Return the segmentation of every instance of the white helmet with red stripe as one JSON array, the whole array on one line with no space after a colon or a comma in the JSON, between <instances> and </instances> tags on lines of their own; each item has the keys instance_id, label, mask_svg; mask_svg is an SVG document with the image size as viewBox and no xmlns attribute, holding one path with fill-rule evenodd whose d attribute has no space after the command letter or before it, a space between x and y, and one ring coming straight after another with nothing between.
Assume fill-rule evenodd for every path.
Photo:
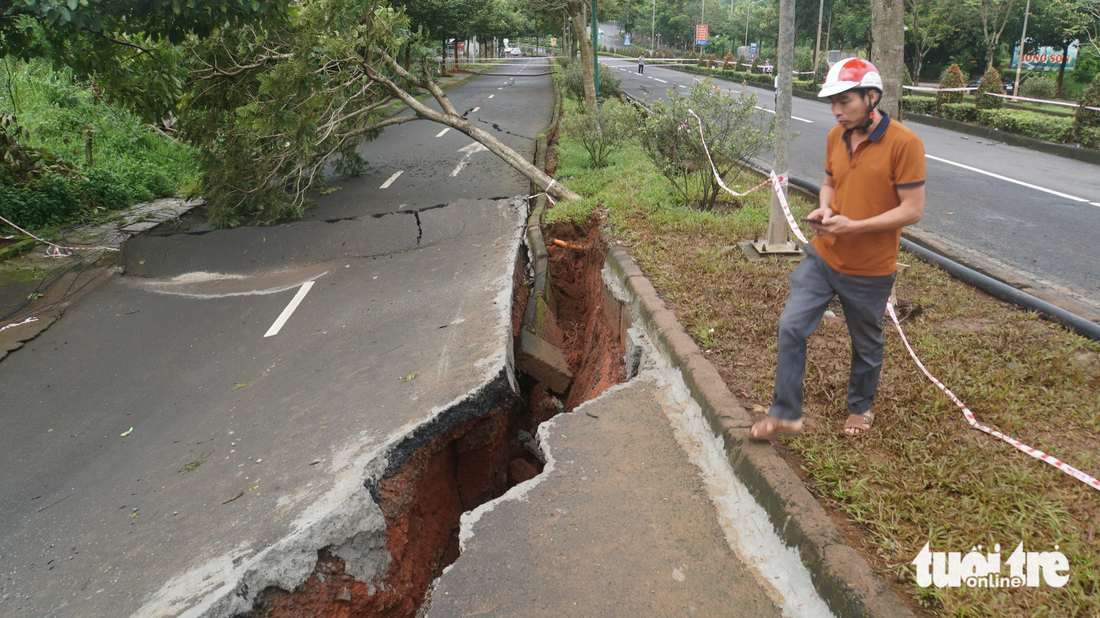
<instances>
[{"instance_id":1,"label":"white helmet with red stripe","mask_svg":"<svg viewBox=\"0 0 1100 618\"><path fill-rule=\"evenodd\" d=\"M833 65L827 75L822 88L818 96L824 98L854 89L877 89L880 93L884 90L881 76L876 67L868 61L860 58L847 58Z\"/></svg>"}]
</instances>

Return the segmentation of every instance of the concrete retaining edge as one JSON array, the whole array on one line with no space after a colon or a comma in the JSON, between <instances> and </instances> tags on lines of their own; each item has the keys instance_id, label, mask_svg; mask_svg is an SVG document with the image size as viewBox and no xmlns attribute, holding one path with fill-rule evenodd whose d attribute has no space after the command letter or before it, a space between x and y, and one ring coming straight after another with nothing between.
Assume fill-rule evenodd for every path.
<instances>
[{"instance_id":1,"label":"concrete retaining edge","mask_svg":"<svg viewBox=\"0 0 1100 618\"><path fill-rule=\"evenodd\" d=\"M15 257L31 250L38 243L35 239L28 237L24 237L23 239L0 250L0 262Z\"/></svg>"},{"instance_id":2,"label":"concrete retaining edge","mask_svg":"<svg viewBox=\"0 0 1100 618\"><path fill-rule=\"evenodd\" d=\"M631 307L655 347L677 368L716 436L722 440L733 472L764 508L780 537L790 546L796 548L810 571L816 589L836 615L844 618L865 617L897 618L913 615L901 599L889 589L864 558L854 549L846 545L832 520L770 443L751 440L747 432L753 421L729 390L714 366L703 354L626 251L620 247L610 247L605 264L630 296Z\"/></svg>"}]
</instances>

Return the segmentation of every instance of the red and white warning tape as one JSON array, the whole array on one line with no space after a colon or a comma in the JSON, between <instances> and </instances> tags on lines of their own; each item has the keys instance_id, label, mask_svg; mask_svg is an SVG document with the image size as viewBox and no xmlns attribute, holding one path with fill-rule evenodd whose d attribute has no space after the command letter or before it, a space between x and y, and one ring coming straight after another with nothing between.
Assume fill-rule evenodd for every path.
<instances>
[{"instance_id":1,"label":"red and white warning tape","mask_svg":"<svg viewBox=\"0 0 1100 618\"><path fill-rule=\"evenodd\" d=\"M972 427L1001 439L1027 454L1051 465L1094 488L1100 490L1100 481L1093 477L1043 452L1028 446L994 429L979 423L970 409L926 369L913 350L904 333L894 310L892 301L888 301L887 309L910 355L924 374L961 408L967 421ZM778 196L780 204L790 227L794 233L803 243L807 242L789 208L782 186L786 184L786 174L781 178L772 171L769 175L769 179L744 193L737 193L729 189L719 176L702 133L702 121L693 111L689 109L689 113L699 124L699 134L716 179L720 186L732 195L740 197L752 192L770 181Z\"/></svg>"},{"instance_id":2,"label":"red and white warning tape","mask_svg":"<svg viewBox=\"0 0 1100 618\"><path fill-rule=\"evenodd\" d=\"M68 257L72 255L69 251L97 250L114 251L119 251L119 249L110 247L71 247L58 245L45 240L18 226L0 215L0 220L12 227L42 243L48 245L46 255L49 257Z\"/></svg>"},{"instance_id":3,"label":"red and white warning tape","mask_svg":"<svg viewBox=\"0 0 1100 618\"><path fill-rule=\"evenodd\" d=\"M708 147L702 129L702 121L694 111L689 109L687 113L697 121L700 138L716 181L723 190L735 197L743 197L759 189L770 182L777 196L788 223L796 237L804 244L809 242L802 233L789 207L783 187L788 185L788 172L778 175L773 171L769 173L769 178L752 188L742 193L735 192L726 185L719 174ZM687 121L684 125L686 129Z\"/></svg>"},{"instance_id":4,"label":"red and white warning tape","mask_svg":"<svg viewBox=\"0 0 1100 618\"><path fill-rule=\"evenodd\" d=\"M32 316L20 322L15 323L11 323L0 328L0 332L12 328L26 324L38 321L38 318Z\"/></svg>"},{"instance_id":5,"label":"red and white warning tape","mask_svg":"<svg viewBox=\"0 0 1100 618\"><path fill-rule=\"evenodd\" d=\"M994 429L979 423L973 413L961 400L930 373L919 359L908 341L901 327L892 303L888 301L887 310L907 349L911 356L923 373L961 409L967 421L972 427L1002 440L1034 458L1049 464L1095 489L1100 490L1100 480L1093 477L1043 452L1028 446Z\"/></svg>"}]
</instances>

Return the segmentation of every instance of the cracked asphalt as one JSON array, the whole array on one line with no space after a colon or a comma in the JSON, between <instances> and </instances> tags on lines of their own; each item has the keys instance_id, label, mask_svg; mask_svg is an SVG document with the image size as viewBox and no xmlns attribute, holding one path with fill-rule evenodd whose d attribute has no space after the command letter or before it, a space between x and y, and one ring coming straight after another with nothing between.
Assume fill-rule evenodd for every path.
<instances>
[{"instance_id":1,"label":"cracked asphalt","mask_svg":"<svg viewBox=\"0 0 1100 618\"><path fill-rule=\"evenodd\" d=\"M489 152L473 152L459 175L451 175L472 139L425 120L390 128L360 150L372 165L363 177L336 181L341 190L322 198L302 221L278 226L141 238L125 249L128 272L97 287L46 332L0 362L0 400L4 401L0 493L0 615L229 615L242 610L265 585L292 586L312 569L318 548L376 534L381 521L364 485L385 468L387 452L404 436L468 393L502 375L507 352L512 272L524 214L505 198L526 193L528 182ZM550 79L484 76L449 93L458 109L482 108L470 115L502 127L501 140L533 157L534 137L548 125L554 101ZM538 61L524 60L504 70L534 72Z\"/></svg>"}]
</instances>

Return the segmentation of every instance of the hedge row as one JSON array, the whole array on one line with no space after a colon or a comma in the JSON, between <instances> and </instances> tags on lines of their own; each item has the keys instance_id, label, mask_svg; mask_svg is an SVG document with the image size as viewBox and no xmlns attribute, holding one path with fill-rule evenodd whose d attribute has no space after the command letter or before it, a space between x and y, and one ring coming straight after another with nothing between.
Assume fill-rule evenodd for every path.
<instances>
[{"instance_id":1,"label":"hedge row","mask_svg":"<svg viewBox=\"0 0 1100 618\"><path fill-rule=\"evenodd\" d=\"M740 71L714 69L688 65L690 66L675 66L676 69L695 74L720 78L735 82L760 84L770 86L774 84L774 74L759 74ZM811 80L800 80L796 79L792 81L794 88L813 92L815 88ZM654 66L662 66L658 64Z\"/></svg>"},{"instance_id":2,"label":"hedge row","mask_svg":"<svg viewBox=\"0 0 1100 618\"><path fill-rule=\"evenodd\" d=\"M903 108L908 111L974 124L978 124L1003 131L1050 142L1069 144L1078 142L1074 133L1074 118L1050 115L1025 110L1007 109L978 109L973 103L945 103L937 107L935 100L931 97L907 96L903 98ZM1097 149L1100 145L1100 129L1083 129L1080 141L1082 147Z\"/></svg>"}]
</instances>

